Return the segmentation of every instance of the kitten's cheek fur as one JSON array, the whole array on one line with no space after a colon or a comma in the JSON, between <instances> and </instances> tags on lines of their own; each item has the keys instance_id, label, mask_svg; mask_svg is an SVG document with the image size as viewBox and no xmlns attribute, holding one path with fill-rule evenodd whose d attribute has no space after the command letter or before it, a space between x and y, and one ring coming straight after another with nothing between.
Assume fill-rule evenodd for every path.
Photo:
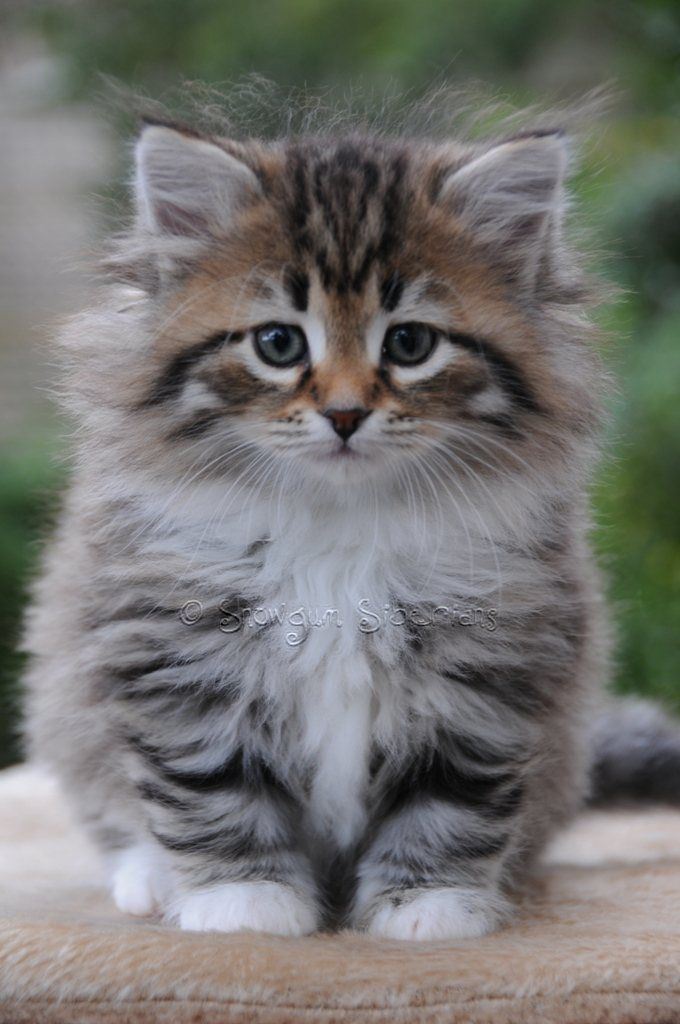
<instances>
[{"instance_id":1,"label":"kitten's cheek fur","mask_svg":"<svg viewBox=\"0 0 680 1024\"><path fill-rule=\"evenodd\" d=\"M485 890L446 888L421 891L412 898L405 897L398 905L386 903L378 909L368 924L368 932L377 937L392 939L418 941L477 938L496 930L510 914L510 905L497 893Z\"/></svg>"},{"instance_id":2,"label":"kitten's cheek fur","mask_svg":"<svg viewBox=\"0 0 680 1024\"><path fill-rule=\"evenodd\" d=\"M320 916L311 901L305 901L289 887L273 882L245 882L241 883L228 883L206 890L189 893L177 899L166 916L184 930L233 932L245 929L284 936L301 936L317 930Z\"/></svg>"}]
</instances>

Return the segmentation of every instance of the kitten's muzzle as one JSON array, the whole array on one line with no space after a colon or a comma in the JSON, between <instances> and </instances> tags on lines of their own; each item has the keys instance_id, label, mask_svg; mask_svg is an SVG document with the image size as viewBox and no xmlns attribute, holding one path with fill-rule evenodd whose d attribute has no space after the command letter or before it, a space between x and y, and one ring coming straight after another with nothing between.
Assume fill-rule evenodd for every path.
<instances>
[{"instance_id":1,"label":"kitten's muzzle","mask_svg":"<svg viewBox=\"0 0 680 1024\"><path fill-rule=\"evenodd\" d=\"M350 409L328 409L324 411L322 415L330 421L333 428L337 435L345 442L354 434L361 424L370 414L371 410L367 410L363 408L358 407Z\"/></svg>"}]
</instances>

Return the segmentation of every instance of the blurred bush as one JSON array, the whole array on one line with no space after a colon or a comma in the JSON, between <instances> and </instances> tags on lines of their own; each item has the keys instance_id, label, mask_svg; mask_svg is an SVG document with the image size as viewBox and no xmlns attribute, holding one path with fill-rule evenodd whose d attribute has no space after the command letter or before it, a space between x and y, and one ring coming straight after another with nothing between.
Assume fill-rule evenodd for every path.
<instances>
[{"instance_id":1,"label":"blurred bush","mask_svg":"<svg viewBox=\"0 0 680 1024\"><path fill-rule=\"evenodd\" d=\"M0 766L12 763L19 755L18 717L17 710L19 703L18 683L23 659L17 650L20 640L22 612L26 596L26 586L40 553L41 540L52 519L62 474L55 459L52 444L18 444L13 450L0 452L0 571L4 585L0 590Z\"/></svg>"},{"instance_id":2,"label":"blurred bush","mask_svg":"<svg viewBox=\"0 0 680 1024\"><path fill-rule=\"evenodd\" d=\"M436 81L483 81L516 103L575 95L611 79L623 91L615 112L587 150L576 184L584 217L608 258L601 260L601 270L624 288L623 298L602 316L615 341L609 355L621 385L613 406L608 459L595 486L596 540L607 575L620 638L616 674L619 689L661 696L680 709L680 646L677 641L680 606L680 536L678 456L680 449L680 200L680 14L675 0L574 0L569 6L554 0L478 0L473 4L404 0L266 0L250 5L216 0L73 0L64 3L28 2L9 11L7 23L15 30L38 32L65 62L68 76L65 100L90 98L102 90L102 73L160 99L183 78L218 84L256 71L285 87L356 87L377 94L393 84L417 97ZM9 707L20 661L13 652L23 592L49 505L44 499L59 475L46 454L15 446L13 454L0 461L0 569L6 582L0 597L2 623L0 661L0 764L16 757Z\"/></svg>"}]
</instances>

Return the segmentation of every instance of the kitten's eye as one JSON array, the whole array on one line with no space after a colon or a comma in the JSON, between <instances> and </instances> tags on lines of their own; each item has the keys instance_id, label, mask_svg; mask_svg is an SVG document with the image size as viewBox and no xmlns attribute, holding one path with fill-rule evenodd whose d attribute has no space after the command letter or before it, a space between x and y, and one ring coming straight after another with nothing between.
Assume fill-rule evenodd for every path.
<instances>
[{"instance_id":1,"label":"kitten's eye","mask_svg":"<svg viewBox=\"0 0 680 1024\"><path fill-rule=\"evenodd\" d=\"M423 362L432 354L437 342L437 333L427 324L416 322L411 322L394 326L387 331L383 345L383 357L397 365L406 366L413 366Z\"/></svg>"},{"instance_id":2,"label":"kitten's eye","mask_svg":"<svg viewBox=\"0 0 680 1024\"><path fill-rule=\"evenodd\" d=\"M277 323L270 323L256 330L254 336L255 349L262 360L267 364L283 368L291 366L303 360L307 354L308 348L304 332L296 326Z\"/></svg>"}]
</instances>

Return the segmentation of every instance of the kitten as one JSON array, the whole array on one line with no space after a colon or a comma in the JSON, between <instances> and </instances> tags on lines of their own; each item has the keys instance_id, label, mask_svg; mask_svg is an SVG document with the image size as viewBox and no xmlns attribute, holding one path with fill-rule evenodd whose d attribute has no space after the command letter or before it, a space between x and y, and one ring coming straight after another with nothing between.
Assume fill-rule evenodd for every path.
<instances>
[{"instance_id":1,"label":"kitten","mask_svg":"<svg viewBox=\"0 0 680 1024\"><path fill-rule=\"evenodd\" d=\"M186 929L254 930L293 935L340 923L393 939L430 939L484 935L509 918L515 893L551 834L579 808L587 793L591 768L590 719L606 674L608 635L596 571L588 546L587 482L595 453L602 379L584 310L589 292L562 235L568 145L560 132L537 131L475 146L366 135L239 143L153 122L144 128L136 148L136 221L111 263L116 279L97 308L76 320L66 334L67 402L78 423L73 481L29 618L28 734L32 753L55 769L111 867L114 900L123 912L162 915ZM598 775L616 790L620 757L608 733Z\"/></svg>"}]
</instances>

